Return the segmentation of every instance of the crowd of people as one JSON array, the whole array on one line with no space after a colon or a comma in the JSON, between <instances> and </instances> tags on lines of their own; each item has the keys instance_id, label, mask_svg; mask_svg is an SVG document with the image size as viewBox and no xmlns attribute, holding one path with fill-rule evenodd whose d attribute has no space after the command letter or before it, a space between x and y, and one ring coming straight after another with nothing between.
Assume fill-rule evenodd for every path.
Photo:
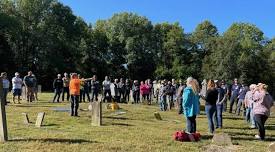
<instances>
[{"instance_id":1,"label":"crowd of people","mask_svg":"<svg viewBox=\"0 0 275 152\"><path fill-rule=\"evenodd\" d=\"M27 102L39 101L38 100L38 94L37 96L38 89L37 84L37 80L34 74L30 71L29 71L27 75L22 79L21 77L20 79L20 75L17 71L14 75L14 76L11 81L12 83L12 93L13 97L12 99L13 103L16 103L16 96L17 98L17 103L20 104L21 102L20 103L22 92L22 86L25 86L26 90L26 94L27 94L26 98ZM7 74L6 72L2 72L1 74L3 86L3 99L6 106L8 102L7 100L7 96L10 90L10 82L7 76Z\"/></svg>"},{"instance_id":2,"label":"crowd of people","mask_svg":"<svg viewBox=\"0 0 275 152\"><path fill-rule=\"evenodd\" d=\"M270 115L270 109L273 105L273 100L271 96L267 91L268 85L261 83L257 84L251 84L248 89L244 84L240 85L237 79L235 79L231 87L225 85L224 81L213 80L209 80L205 89L207 90L200 89L197 80L189 77L186 82L186 87L183 91L182 100L182 112L186 119L186 131L190 133L196 133L196 117L200 112L200 97L205 101L205 111L208 121L209 134L213 134L216 128L223 128L222 116L222 112L226 111L227 100L228 98L230 102L229 113L232 113L233 109L233 105L236 104L235 114L240 116L240 112L242 108L245 118L248 123L251 123L251 128L257 128L259 133L260 134L255 135L255 139L264 140L265 138L265 129L264 125L266 121ZM204 80L203 85L206 84Z\"/></svg>"},{"instance_id":3,"label":"crowd of people","mask_svg":"<svg viewBox=\"0 0 275 152\"><path fill-rule=\"evenodd\" d=\"M273 105L273 100L271 96L267 91L267 85L262 83L257 84L252 84L248 87L247 85L238 83L238 79L234 79L232 85L227 84L222 80L203 80L201 84L195 79L190 77L184 82L180 80L177 83L175 79L167 80L152 81L149 79L142 81L119 78L111 80L107 75L102 83L98 82L96 74L91 78L83 78L80 74L74 73L64 73L64 77L59 73L53 82L54 94L52 102L58 102L66 100L71 102L71 116L78 116L78 108L80 102L85 102L87 97L88 102L98 101L101 93L101 101L104 102L133 103L133 104L144 103L151 105L154 100L159 105L162 112L176 108L179 114L184 114L186 121L186 132L191 133L196 133L196 118L200 113L201 102L204 101L205 111L208 121L209 134L213 134L216 128L223 128L223 113L229 109L228 113L234 113L240 116L242 111L246 121L250 124L250 128L257 128L260 133L254 137L263 141L265 137L265 130L264 125L270 114L270 109ZM37 79L31 71L21 80L20 75L17 71L11 81L12 85L13 102L16 103L17 96L17 103L20 103L22 91L22 86L25 86L27 95L26 101L31 102L37 100ZM10 86L10 82L7 77L7 73L3 72L1 75L3 83L3 98L6 105L7 103L7 96ZM229 101L229 107L227 110L227 101ZM234 104L236 108L233 110Z\"/></svg>"}]
</instances>

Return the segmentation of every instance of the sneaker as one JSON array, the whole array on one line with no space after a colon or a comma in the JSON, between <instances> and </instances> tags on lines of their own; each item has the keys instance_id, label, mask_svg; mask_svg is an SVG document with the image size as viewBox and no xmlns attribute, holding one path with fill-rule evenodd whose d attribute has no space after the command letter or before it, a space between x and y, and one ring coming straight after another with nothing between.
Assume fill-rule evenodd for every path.
<instances>
[{"instance_id":1,"label":"sneaker","mask_svg":"<svg viewBox=\"0 0 275 152\"><path fill-rule=\"evenodd\" d=\"M255 135L255 139L260 139L262 138L258 135Z\"/></svg>"},{"instance_id":2,"label":"sneaker","mask_svg":"<svg viewBox=\"0 0 275 152\"><path fill-rule=\"evenodd\" d=\"M250 126L251 129L255 129L257 127L253 125Z\"/></svg>"}]
</instances>

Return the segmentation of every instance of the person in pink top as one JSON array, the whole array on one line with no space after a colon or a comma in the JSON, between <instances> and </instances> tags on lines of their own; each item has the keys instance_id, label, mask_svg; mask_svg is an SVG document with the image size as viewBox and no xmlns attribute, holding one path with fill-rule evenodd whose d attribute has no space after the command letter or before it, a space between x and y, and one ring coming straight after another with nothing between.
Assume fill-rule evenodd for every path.
<instances>
[{"instance_id":1,"label":"person in pink top","mask_svg":"<svg viewBox=\"0 0 275 152\"><path fill-rule=\"evenodd\" d=\"M255 135L256 140L257 139L264 140L265 138L265 129L264 125L266 121L270 115L270 109L273 105L273 100L271 96L267 91L268 86L260 83L261 84L258 84L255 92L253 97L254 103L253 111L255 123L258 129L259 133L258 135Z\"/></svg>"},{"instance_id":2,"label":"person in pink top","mask_svg":"<svg viewBox=\"0 0 275 152\"><path fill-rule=\"evenodd\" d=\"M140 87L140 94L142 97L142 102L144 102L146 100L149 93L149 86L142 81L141 80Z\"/></svg>"}]
</instances>

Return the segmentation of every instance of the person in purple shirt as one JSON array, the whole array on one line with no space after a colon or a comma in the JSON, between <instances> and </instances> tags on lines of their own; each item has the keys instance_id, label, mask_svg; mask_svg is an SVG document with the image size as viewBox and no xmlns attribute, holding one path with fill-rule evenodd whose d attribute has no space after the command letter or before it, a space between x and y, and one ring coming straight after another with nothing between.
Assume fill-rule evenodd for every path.
<instances>
[{"instance_id":1,"label":"person in purple shirt","mask_svg":"<svg viewBox=\"0 0 275 152\"><path fill-rule=\"evenodd\" d=\"M240 85L238 83L238 79L236 78L235 77L234 82L232 85L231 90L230 104L230 108L229 113L232 113L232 111L234 103L238 104L237 103L237 101L239 94L240 89Z\"/></svg>"},{"instance_id":2,"label":"person in purple shirt","mask_svg":"<svg viewBox=\"0 0 275 152\"><path fill-rule=\"evenodd\" d=\"M255 123L259 133L256 135L255 136L256 139L263 140L265 139L265 123L269 116L270 116L270 110L274 103L272 102L274 101L270 94L267 91L268 86L264 84L260 83L261 84L258 84L255 92L253 96L254 104L253 111Z\"/></svg>"},{"instance_id":3,"label":"person in purple shirt","mask_svg":"<svg viewBox=\"0 0 275 152\"><path fill-rule=\"evenodd\" d=\"M243 84L242 85L240 89L238 99L237 110L236 114L239 115L240 115L241 108L243 104L243 102L245 98L245 96L248 90L248 87ZM243 113L245 117L245 108L243 112Z\"/></svg>"}]
</instances>

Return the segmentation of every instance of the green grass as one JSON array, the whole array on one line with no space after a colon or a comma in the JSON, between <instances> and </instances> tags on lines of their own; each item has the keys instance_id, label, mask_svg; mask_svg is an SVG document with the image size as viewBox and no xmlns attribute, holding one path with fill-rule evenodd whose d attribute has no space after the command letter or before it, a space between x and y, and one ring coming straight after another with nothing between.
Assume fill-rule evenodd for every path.
<instances>
[{"instance_id":1,"label":"green grass","mask_svg":"<svg viewBox=\"0 0 275 152\"><path fill-rule=\"evenodd\" d=\"M155 119L153 113L158 110L158 106L154 105L150 106L144 105L120 104L120 107L127 113L120 115L114 115L114 112L106 109L103 104L103 126L99 127L95 127L91 126L91 120L89 111L80 111L80 117L70 117L68 112L56 112L51 109L55 107L69 107L69 103L48 103L52 98L52 94L44 93L40 97L40 102L28 104L23 101L21 105L15 105L11 104L6 107L7 113L8 129L9 141L5 143L0 143L0 151L11 152L23 151L30 152L65 152L108 151L162 151L166 152L185 151L202 151L203 148L211 143L211 136L207 135L208 129L206 116L202 114L197 119L197 129L203 136L201 141L195 143L185 142L178 142L173 140L172 136L174 132L185 128L185 120L183 116L176 113L176 111L160 112L164 121L159 121ZM268 146L275 135L275 113L269 118L266 124L266 133L268 140L263 142L254 140L254 136L258 131L250 129L242 118L224 113L224 128L222 131L230 135L237 151L266 151ZM34 125L38 112L47 112L44 121L44 126L38 129ZM22 111L28 113L31 123L30 125L23 125ZM88 103L80 103L80 109L87 109Z\"/></svg>"}]
</instances>

